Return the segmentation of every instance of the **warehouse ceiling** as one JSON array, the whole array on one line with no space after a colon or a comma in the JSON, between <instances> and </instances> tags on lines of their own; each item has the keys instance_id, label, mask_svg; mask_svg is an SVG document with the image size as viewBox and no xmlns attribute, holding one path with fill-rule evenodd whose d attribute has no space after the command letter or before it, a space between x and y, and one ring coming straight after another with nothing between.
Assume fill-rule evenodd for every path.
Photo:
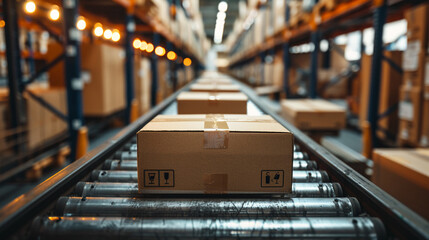
<instances>
[{"instance_id":1,"label":"warehouse ceiling","mask_svg":"<svg viewBox=\"0 0 429 240\"><path fill-rule=\"evenodd\" d=\"M218 11L218 5L221 0L200 0L200 11L201 11L204 24L205 34L206 32L207 37L213 41L215 25L216 23L216 19ZM234 22L238 15L238 6L239 0L223 0L228 3L228 8L226 12L226 17L224 29L223 39L225 40L228 35L231 31L233 27Z\"/></svg>"}]
</instances>

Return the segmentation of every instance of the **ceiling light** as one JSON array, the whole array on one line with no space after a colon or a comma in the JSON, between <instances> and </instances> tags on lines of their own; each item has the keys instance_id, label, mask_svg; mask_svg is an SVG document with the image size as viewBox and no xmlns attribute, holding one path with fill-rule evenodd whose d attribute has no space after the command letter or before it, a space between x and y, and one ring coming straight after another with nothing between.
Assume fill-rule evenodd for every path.
<instances>
[{"instance_id":1,"label":"ceiling light","mask_svg":"<svg viewBox=\"0 0 429 240\"><path fill-rule=\"evenodd\" d=\"M218 10L221 12L226 12L228 7L228 5L225 1L221 1L218 5Z\"/></svg>"}]
</instances>

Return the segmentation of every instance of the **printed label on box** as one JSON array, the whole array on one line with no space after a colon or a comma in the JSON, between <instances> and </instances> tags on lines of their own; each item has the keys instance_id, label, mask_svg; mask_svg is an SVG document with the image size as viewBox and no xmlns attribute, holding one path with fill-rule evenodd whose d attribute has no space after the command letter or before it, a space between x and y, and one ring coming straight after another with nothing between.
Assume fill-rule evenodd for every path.
<instances>
[{"instance_id":1,"label":"printed label on box","mask_svg":"<svg viewBox=\"0 0 429 240\"><path fill-rule=\"evenodd\" d=\"M262 170L261 173L261 187L283 187L284 185L284 171L282 170Z\"/></svg>"},{"instance_id":2,"label":"printed label on box","mask_svg":"<svg viewBox=\"0 0 429 240\"><path fill-rule=\"evenodd\" d=\"M412 102L406 101L401 101L399 104L399 109L398 114L400 119L405 120L412 121L413 119L414 114L413 111L413 106Z\"/></svg>"},{"instance_id":3,"label":"printed label on box","mask_svg":"<svg viewBox=\"0 0 429 240\"><path fill-rule=\"evenodd\" d=\"M174 182L175 181L174 174L174 170L169 169L163 170L154 170L150 169L152 170L144 170L144 186L147 187L174 187Z\"/></svg>"},{"instance_id":4,"label":"printed label on box","mask_svg":"<svg viewBox=\"0 0 429 240\"><path fill-rule=\"evenodd\" d=\"M418 56L420 52L421 48L420 45L420 41L411 41L413 42L408 42L407 48L403 55L403 61L402 66L404 71L416 71L418 68L418 60L419 60Z\"/></svg>"}]
</instances>

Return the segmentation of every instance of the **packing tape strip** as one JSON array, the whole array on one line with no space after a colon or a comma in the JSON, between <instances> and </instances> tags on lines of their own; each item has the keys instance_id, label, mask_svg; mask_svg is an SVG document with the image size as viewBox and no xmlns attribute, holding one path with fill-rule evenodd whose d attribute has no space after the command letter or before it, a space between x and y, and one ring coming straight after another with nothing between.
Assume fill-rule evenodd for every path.
<instances>
[{"instance_id":1,"label":"packing tape strip","mask_svg":"<svg viewBox=\"0 0 429 240\"><path fill-rule=\"evenodd\" d=\"M226 193L228 189L228 174L218 173L213 174L205 173L203 176L204 191L205 193L218 194Z\"/></svg>"},{"instance_id":2,"label":"packing tape strip","mask_svg":"<svg viewBox=\"0 0 429 240\"><path fill-rule=\"evenodd\" d=\"M203 143L205 149L224 149L228 148L229 132L229 128L226 120L224 116L219 114L210 114L206 116L204 123L204 145Z\"/></svg>"},{"instance_id":3,"label":"packing tape strip","mask_svg":"<svg viewBox=\"0 0 429 240\"><path fill-rule=\"evenodd\" d=\"M220 96L216 93L210 93L209 96L208 101L209 99L209 104L217 104L219 100L221 100Z\"/></svg>"},{"instance_id":4,"label":"packing tape strip","mask_svg":"<svg viewBox=\"0 0 429 240\"><path fill-rule=\"evenodd\" d=\"M244 119L238 116L234 116L230 117L225 117L225 121L228 122L246 122L265 123L276 123L278 122L273 119L261 119L263 118ZM208 119L206 118L155 118L150 121L152 122L204 122Z\"/></svg>"}]
</instances>

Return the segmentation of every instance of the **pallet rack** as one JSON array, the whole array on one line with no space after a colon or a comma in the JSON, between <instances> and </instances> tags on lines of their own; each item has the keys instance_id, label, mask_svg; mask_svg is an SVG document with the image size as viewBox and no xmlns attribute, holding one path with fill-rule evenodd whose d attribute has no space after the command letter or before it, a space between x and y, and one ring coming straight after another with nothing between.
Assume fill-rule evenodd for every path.
<instances>
[{"instance_id":1,"label":"pallet rack","mask_svg":"<svg viewBox=\"0 0 429 240\"><path fill-rule=\"evenodd\" d=\"M311 98L317 98L317 79L319 44L322 39L329 39L350 32L364 29L373 26L375 31L374 42L374 47L371 72L368 121L369 123L369 134L372 140L370 149L381 146L376 133L378 126L379 99L381 72L381 65L382 61L386 61L391 64L388 58L383 55L383 27L386 22L390 22L401 19L405 10L408 8L424 1L362 0L352 0L340 3L330 10L325 11L319 14L311 14L309 23L292 28L287 26L278 32L264 40L262 44L246 49L242 54L234 54L237 47L241 44L242 38L246 30L242 29L232 45L229 66L231 69L245 65L253 59L260 57L263 63L266 54L281 48L283 52L284 73L290 72L290 48L296 45L308 42L313 43L314 49L311 53L309 96ZM283 90L286 96L290 96L289 81L289 74L284 74L283 81L284 88ZM285 19L287 24L289 20L288 8L286 8Z\"/></svg>"},{"instance_id":2,"label":"pallet rack","mask_svg":"<svg viewBox=\"0 0 429 240\"><path fill-rule=\"evenodd\" d=\"M111 0L107 1L101 0L82 1L76 0L43 0L38 3L48 6L55 5L63 8L62 19L63 23L58 22L52 23L44 21L44 16L27 16L21 17L19 13L23 3L11 0L4 0L3 10L5 23L6 54L8 65L8 82L12 128L16 128L26 123L23 114L24 109L22 95L25 90L25 86L37 79L41 74L47 71L61 61L65 61L65 78L68 108L67 116L63 114L44 100L30 93L30 96L68 124L68 139L71 149L71 159L76 159L86 153L88 130L85 126L83 113L82 90L83 83L80 62L80 47L81 37L87 38L88 36L79 32L76 26L79 14L84 16L116 27L125 33L124 41L125 59L126 106L124 116L125 123L130 123L137 118L137 111L134 98L134 56L135 52L132 43L134 36L140 35L150 39L155 46L166 46L167 49L176 51L177 55L184 58L188 57L192 60L194 69L197 71L203 67L203 58L201 53L197 53L189 44L180 40L165 26L159 20L149 18L143 14L141 10L134 1ZM52 37L64 46L64 52L48 63L31 76L25 82L21 73L21 57L38 58L45 58L29 51L21 52L18 43L19 26L34 29L42 29L48 31ZM152 106L156 105L156 94L158 86L157 66L158 58L154 53L150 56L152 67ZM168 6L182 7L181 1L168 0ZM10 173L16 173L24 169L19 167ZM181 63L172 64L176 69ZM177 78L174 74L172 82L176 82ZM14 151L19 152L18 146ZM22 157L26 159L31 155ZM13 175L7 174L8 178ZM177 83L173 83L176 88Z\"/></svg>"}]
</instances>

